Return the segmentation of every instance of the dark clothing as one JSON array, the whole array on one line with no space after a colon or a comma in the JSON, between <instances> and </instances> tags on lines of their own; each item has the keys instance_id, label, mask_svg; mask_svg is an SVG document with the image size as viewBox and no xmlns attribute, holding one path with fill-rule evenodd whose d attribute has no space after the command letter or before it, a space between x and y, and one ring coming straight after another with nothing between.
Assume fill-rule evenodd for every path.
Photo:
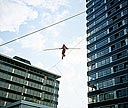
<instances>
[{"instance_id":1,"label":"dark clothing","mask_svg":"<svg viewBox=\"0 0 128 108\"><path fill-rule=\"evenodd\" d=\"M65 57L66 48L67 50L68 48L64 45L66 44L63 44L62 49L62 60L64 56Z\"/></svg>"}]
</instances>

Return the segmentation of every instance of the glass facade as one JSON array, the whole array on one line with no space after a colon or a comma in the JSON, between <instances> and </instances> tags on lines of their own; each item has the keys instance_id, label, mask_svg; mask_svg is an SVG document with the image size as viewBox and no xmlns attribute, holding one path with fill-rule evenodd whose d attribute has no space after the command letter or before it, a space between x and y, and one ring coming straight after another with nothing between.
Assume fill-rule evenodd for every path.
<instances>
[{"instance_id":1,"label":"glass facade","mask_svg":"<svg viewBox=\"0 0 128 108\"><path fill-rule=\"evenodd\" d=\"M60 76L53 74L35 67L29 64L26 64L22 62L18 61L17 61L14 59L9 58L2 55L0 55L0 106L4 106L8 105L13 102L20 100L24 100L32 102L55 108L57 108L58 102L59 80L58 82L57 78L60 78Z\"/></svg>"},{"instance_id":2,"label":"glass facade","mask_svg":"<svg viewBox=\"0 0 128 108\"><path fill-rule=\"evenodd\" d=\"M88 63L87 61L88 71L87 73L88 77L88 108L127 108L128 106L128 53L128 5L128 1L126 0L86 0L87 4L86 5L87 9L86 14L87 12L87 46L88 52L87 57Z\"/></svg>"}]
</instances>

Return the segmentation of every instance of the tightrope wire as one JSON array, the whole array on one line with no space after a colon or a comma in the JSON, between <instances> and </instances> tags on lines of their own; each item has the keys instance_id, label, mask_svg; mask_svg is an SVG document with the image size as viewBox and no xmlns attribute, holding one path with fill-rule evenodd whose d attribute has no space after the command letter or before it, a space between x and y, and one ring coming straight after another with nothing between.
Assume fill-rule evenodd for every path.
<instances>
[{"instance_id":1,"label":"tightrope wire","mask_svg":"<svg viewBox=\"0 0 128 108\"><path fill-rule=\"evenodd\" d=\"M34 34L41 31L53 26L57 25L58 24L68 20L80 15L85 13L85 11L84 11L82 12L81 12L72 16L65 19L52 24L47 26L35 31L22 36L11 40L0 45L0 47L13 42L26 37L30 35Z\"/></svg>"}]
</instances>

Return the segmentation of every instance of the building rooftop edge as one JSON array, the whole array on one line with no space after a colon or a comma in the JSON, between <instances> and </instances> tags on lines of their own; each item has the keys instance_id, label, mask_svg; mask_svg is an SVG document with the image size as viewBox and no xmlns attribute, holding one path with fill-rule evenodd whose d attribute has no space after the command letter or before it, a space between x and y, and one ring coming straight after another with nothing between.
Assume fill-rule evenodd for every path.
<instances>
[{"instance_id":1,"label":"building rooftop edge","mask_svg":"<svg viewBox=\"0 0 128 108\"><path fill-rule=\"evenodd\" d=\"M46 72L46 73L54 75L58 78L62 77L61 76L48 71L35 66L28 64L23 62L10 57L0 53L0 56L3 56L4 57L12 60L20 63L26 65L30 67L35 68L42 71Z\"/></svg>"}]
</instances>

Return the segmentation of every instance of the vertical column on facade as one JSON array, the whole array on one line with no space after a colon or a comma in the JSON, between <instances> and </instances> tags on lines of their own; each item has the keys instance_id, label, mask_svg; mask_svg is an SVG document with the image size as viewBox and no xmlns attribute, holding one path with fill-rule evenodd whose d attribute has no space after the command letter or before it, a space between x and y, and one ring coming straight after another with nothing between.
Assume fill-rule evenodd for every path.
<instances>
[{"instance_id":1,"label":"vertical column on facade","mask_svg":"<svg viewBox=\"0 0 128 108\"><path fill-rule=\"evenodd\" d=\"M111 47L109 45L109 54L111 51Z\"/></svg>"},{"instance_id":2,"label":"vertical column on facade","mask_svg":"<svg viewBox=\"0 0 128 108\"><path fill-rule=\"evenodd\" d=\"M106 17L107 19L108 15L106 12Z\"/></svg>"},{"instance_id":3,"label":"vertical column on facade","mask_svg":"<svg viewBox=\"0 0 128 108\"><path fill-rule=\"evenodd\" d=\"M111 69L111 73L114 73L113 68L112 66Z\"/></svg>"},{"instance_id":4,"label":"vertical column on facade","mask_svg":"<svg viewBox=\"0 0 128 108\"><path fill-rule=\"evenodd\" d=\"M114 61L112 61L112 56L110 56L110 63ZM111 47L109 45L109 54L111 51ZM110 37L108 37L108 44L110 41Z\"/></svg>"},{"instance_id":5,"label":"vertical column on facade","mask_svg":"<svg viewBox=\"0 0 128 108\"><path fill-rule=\"evenodd\" d=\"M9 92L7 92L6 97L7 99L9 95ZM11 84L9 84L8 87L9 90L11 88ZM5 100L4 105L5 107L7 103L7 102ZM12 81L13 77L14 76L11 76L10 81ZM15 69L14 70L13 68L12 73L14 73Z\"/></svg>"},{"instance_id":6,"label":"vertical column on facade","mask_svg":"<svg viewBox=\"0 0 128 108\"><path fill-rule=\"evenodd\" d=\"M112 79L113 85L114 87L115 85L115 78Z\"/></svg>"},{"instance_id":7,"label":"vertical column on facade","mask_svg":"<svg viewBox=\"0 0 128 108\"><path fill-rule=\"evenodd\" d=\"M99 95L97 95L97 102L101 102L99 100Z\"/></svg>"},{"instance_id":8,"label":"vertical column on facade","mask_svg":"<svg viewBox=\"0 0 128 108\"><path fill-rule=\"evenodd\" d=\"M114 99L117 99L116 92L115 90L114 93Z\"/></svg>"},{"instance_id":9,"label":"vertical column on facade","mask_svg":"<svg viewBox=\"0 0 128 108\"><path fill-rule=\"evenodd\" d=\"M107 6L105 6L105 10L107 10Z\"/></svg>"},{"instance_id":10,"label":"vertical column on facade","mask_svg":"<svg viewBox=\"0 0 128 108\"><path fill-rule=\"evenodd\" d=\"M98 49L97 48L95 43L95 49L94 50Z\"/></svg>"},{"instance_id":11,"label":"vertical column on facade","mask_svg":"<svg viewBox=\"0 0 128 108\"><path fill-rule=\"evenodd\" d=\"M120 8L122 8L122 2L120 5Z\"/></svg>"},{"instance_id":12,"label":"vertical column on facade","mask_svg":"<svg viewBox=\"0 0 128 108\"><path fill-rule=\"evenodd\" d=\"M106 22L108 26L108 21L106 21Z\"/></svg>"},{"instance_id":13,"label":"vertical column on facade","mask_svg":"<svg viewBox=\"0 0 128 108\"><path fill-rule=\"evenodd\" d=\"M115 105L115 108L118 108L118 105Z\"/></svg>"},{"instance_id":14,"label":"vertical column on facade","mask_svg":"<svg viewBox=\"0 0 128 108\"><path fill-rule=\"evenodd\" d=\"M121 13L121 17L124 16L123 10Z\"/></svg>"},{"instance_id":15,"label":"vertical column on facade","mask_svg":"<svg viewBox=\"0 0 128 108\"><path fill-rule=\"evenodd\" d=\"M124 35L128 34L127 33L127 29L124 29Z\"/></svg>"},{"instance_id":16,"label":"vertical column on facade","mask_svg":"<svg viewBox=\"0 0 128 108\"><path fill-rule=\"evenodd\" d=\"M51 101L51 103L54 108L54 101L56 101L56 99L55 95L56 91L55 86L56 88L56 81L55 79L53 83L54 83L52 98Z\"/></svg>"},{"instance_id":17,"label":"vertical column on facade","mask_svg":"<svg viewBox=\"0 0 128 108\"><path fill-rule=\"evenodd\" d=\"M98 77L98 73L96 73L96 80Z\"/></svg>"},{"instance_id":18,"label":"vertical column on facade","mask_svg":"<svg viewBox=\"0 0 128 108\"><path fill-rule=\"evenodd\" d=\"M124 31L124 35L128 34L127 33L127 28L125 28ZM126 39L126 45L128 45L128 36Z\"/></svg>"},{"instance_id":19,"label":"vertical column on facade","mask_svg":"<svg viewBox=\"0 0 128 108\"><path fill-rule=\"evenodd\" d=\"M110 37L108 37L108 43L110 43Z\"/></svg>"}]
</instances>

